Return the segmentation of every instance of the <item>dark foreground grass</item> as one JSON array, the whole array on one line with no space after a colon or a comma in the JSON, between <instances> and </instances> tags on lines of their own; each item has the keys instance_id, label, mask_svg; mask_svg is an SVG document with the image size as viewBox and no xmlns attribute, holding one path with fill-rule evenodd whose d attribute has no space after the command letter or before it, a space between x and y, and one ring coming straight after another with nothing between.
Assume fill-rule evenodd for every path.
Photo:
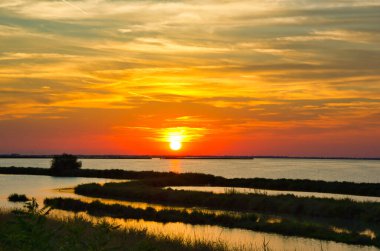
<instances>
[{"instance_id":1,"label":"dark foreground grass","mask_svg":"<svg viewBox=\"0 0 380 251\"><path fill-rule=\"evenodd\" d=\"M340 242L351 244L370 245L380 246L378 238L371 239L370 237L361 235L360 232L349 231L335 232L331 226L308 221L284 219L279 221L269 222L267 217L261 215L260 217L253 213L237 215L223 214L218 214L207 212L194 211L190 212L171 209L156 210L153 208L149 208L144 209L116 204L109 205L96 201L89 203L74 199L64 198L45 199L45 205L58 209L67 210L75 212L86 212L91 215L96 216L106 216L127 219L140 219L165 223L170 222L178 222L194 224L211 225L215 225L233 228L241 228L251 230L270 232L291 236L307 237Z\"/></svg>"},{"instance_id":2,"label":"dark foreground grass","mask_svg":"<svg viewBox=\"0 0 380 251\"><path fill-rule=\"evenodd\" d=\"M179 250L190 251L196 250L205 251L222 251L227 250L226 244L218 243L209 243L202 241L197 241L193 242L162 236L155 236L146 232L146 230L131 229L118 229L118 226L109 223L103 220L94 223L80 217L68 217L64 219L55 219L49 218L36 212L32 213L20 213L16 214L0 212L0 250L9 251L49 251L53 250L68 251L98 251L112 250L117 251L122 250L135 251L175 251Z\"/></svg>"},{"instance_id":3,"label":"dark foreground grass","mask_svg":"<svg viewBox=\"0 0 380 251\"><path fill-rule=\"evenodd\" d=\"M370 202L356 202L349 200L339 200L323 198L303 197L297 197L293 195L275 195L271 196L263 194L244 194L238 193L216 194L208 192L188 191L167 189L151 186L141 182L135 181L136 182L112 183L107 183L103 185L93 183L80 185L75 188L75 193L87 196L153 203L157 203L167 205L191 207L205 207L213 209L240 211L251 211L275 214L283 214L297 216L317 217L343 219L367 222L376 224L380 224L380 203Z\"/></svg>"},{"instance_id":4,"label":"dark foreground grass","mask_svg":"<svg viewBox=\"0 0 380 251\"><path fill-rule=\"evenodd\" d=\"M169 172L139 171L117 170L99 170L91 169L69 170L62 172L57 172L51 169L40 168L6 167L0 167L0 174L13 174L36 175L72 177L91 177L117 179L134 179L145 180L152 185L161 187L168 186L218 186L235 187L265 189L289 191L294 191L317 192L355 195L370 196L376 196L380 197L380 184L376 183L333 182L325 181L286 179L245 178L235 178L231 179L207 174L193 173L188 173L180 174Z\"/></svg>"}]
</instances>

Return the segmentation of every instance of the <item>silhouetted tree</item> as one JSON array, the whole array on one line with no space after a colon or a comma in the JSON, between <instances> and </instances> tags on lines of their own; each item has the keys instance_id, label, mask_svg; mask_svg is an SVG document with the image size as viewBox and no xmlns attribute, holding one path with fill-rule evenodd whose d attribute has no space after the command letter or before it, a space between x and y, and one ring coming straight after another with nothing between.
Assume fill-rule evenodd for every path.
<instances>
[{"instance_id":1,"label":"silhouetted tree","mask_svg":"<svg viewBox=\"0 0 380 251\"><path fill-rule=\"evenodd\" d=\"M63 153L65 154L54 156L52 161L51 168L54 173L61 173L67 171L78 170L81 168L82 164L82 162L80 161L78 161L78 157L74 155Z\"/></svg>"}]
</instances>

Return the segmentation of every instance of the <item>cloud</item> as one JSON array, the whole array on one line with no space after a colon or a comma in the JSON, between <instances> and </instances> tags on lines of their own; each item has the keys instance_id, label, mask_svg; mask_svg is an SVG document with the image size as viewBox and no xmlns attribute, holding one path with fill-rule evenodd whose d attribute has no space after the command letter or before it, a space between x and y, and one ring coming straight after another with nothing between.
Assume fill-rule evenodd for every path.
<instances>
[{"instance_id":1,"label":"cloud","mask_svg":"<svg viewBox=\"0 0 380 251\"><path fill-rule=\"evenodd\" d=\"M343 41L355 43L374 43L380 41L380 33L361 32L345 30L329 30L319 31L317 30L312 32L307 36L296 36L279 38L279 40L293 41L297 42L318 41L326 41L330 40Z\"/></svg>"},{"instance_id":2,"label":"cloud","mask_svg":"<svg viewBox=\"0 0 380 251\"><path fill-rule=\"evenodd\" d=\"M103 116L113 111L118 114L110 117L109 129L114 126L144 128L154 128L159 131L164 128L195 128L188 134L216 135L228 131L226 138L245 137L249 140L258 136L256 132L267 134L274 132L311 132L355 130L353 122L371 131L377 126L375 113L378 109L380 92L379 58L380 54L379 1L313 1L309 0L255 1L242 0L236 1L129 1L93 0L37 1L17 0L0 2L0 99L0 121L32 120L40 117L73 120L70 114L76 111L84 116L92 109L100 109ZM158 138L158 134L151 131L142 138ZM125 125L118 120L126 114ZM90 118L95 125L97 115Z\"/></svg>"}]
</instances>

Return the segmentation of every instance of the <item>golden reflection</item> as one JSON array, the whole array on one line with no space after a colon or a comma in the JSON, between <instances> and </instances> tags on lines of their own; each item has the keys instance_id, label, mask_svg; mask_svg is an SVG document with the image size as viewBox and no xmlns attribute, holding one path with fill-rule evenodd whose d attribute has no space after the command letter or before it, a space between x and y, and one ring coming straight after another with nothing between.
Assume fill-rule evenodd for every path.
<instances>
[{"instance_id":1,"label":"golden reflection","mask_svg":"<svg viewBox=\"0 0 380 251\"><path fill-rule=\"evenodd\" d=\"M181 168L181 160L177 159L170 159L169 162L169 168L170 172L179 173L182 171Z\"/></svg>"},{"instance_id":2,"label":"golden reflection","mask_svg":"<svg viewBox=\"0 0 380 251\"><path fill-rule=\"evenodd\" d=\"M340 228L333 226L332 225L331 230L335 232L335 233L342 234L349 234L352 232L348 230L343 228Z\"/></svg>"},{"instance_id":3,"label":"golden reflection","mask_svg":"<svg viewBox=\"0 0 380 251\"><path fill-rule=\"evenodd\" d=\"M359 233L360 235L365 236L366 236L372 239L372 240L376 238L376 233L373 231L369 229L367 229Z\"/></svg>"},{"instance_id":4,"label":"golden reflection","mask_svg":"<svg viewBox=\"0 0 380 251\"><path fill-rule=\"evenodd\" d=\"M272 224L281 223L282 221L282 219L280 218L271 218L267 220L267 223Z\"/></svg>"}]
</instances>

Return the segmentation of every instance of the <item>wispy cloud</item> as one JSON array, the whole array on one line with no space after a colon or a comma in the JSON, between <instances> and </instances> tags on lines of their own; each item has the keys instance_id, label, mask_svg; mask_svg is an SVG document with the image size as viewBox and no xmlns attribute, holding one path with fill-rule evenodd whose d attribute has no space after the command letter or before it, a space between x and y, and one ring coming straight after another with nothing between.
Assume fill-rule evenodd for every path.
<instances>
[{"instance_id":1,"label":"wispy cloud","mask_svg":"<svg viewBox=\"0 0 380 251\"><path fill-rule=\"evenodd\" d=\"M361 43L380 42L380 34L367 32L363 32L344 30L317 30L310 33L306 36L294 36L278 38L278 40L282 40L299 42L316 41L328 41L330 40L343 41L355 43Z\"/></svg>"},{"instance_id":2,"label":"wispy cloud","mask_svg":"<svg viewBox=\"0 0 380 251\"><path fill-rule=\"evenodd\" d=\"M61 0L61 1L70 6L82 12L83 14L88 15L89 15L87 12L78 6L70 2L65 0Z\"/></svg>"},{"instance_id":3,"label":"wispy cloud","mask_svg":"<svg viewBox=\"0 0 380 251\"><path fill-rule=\"evenodd\" d=\"M86 114L95 109L99 115L89 118L95 126L96 117L112 115L108 127L119 126L153 129L138 137L158 138L157 132L164 128L191 128L190 135L213 135L226 133L226 137L253 142L259 132L264 135L290 133L297 130L305 133L326 131L353 132L355 124L372 132L376 126L380 92L380 58L379 0L357 1L353 0L341 1L284 0L278 1L243 0L233 1L160 1L62 0L58 1L40 0L0 1L0 122L20 119L33 120L42 117L59 119L58 113L68 121L80 118L75 112Z\"/></svg>"}]
</instances>

